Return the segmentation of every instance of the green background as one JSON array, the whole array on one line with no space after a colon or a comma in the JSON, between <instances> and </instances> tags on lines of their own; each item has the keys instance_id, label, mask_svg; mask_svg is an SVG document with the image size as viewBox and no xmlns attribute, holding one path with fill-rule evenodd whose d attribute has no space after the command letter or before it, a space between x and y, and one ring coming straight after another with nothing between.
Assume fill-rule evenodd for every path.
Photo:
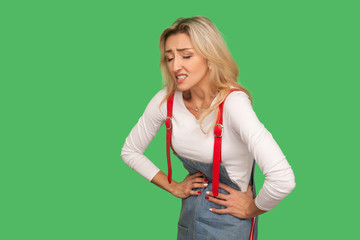
<instances>
[{"instance_id":1,"label":"green background","mask_svg":"<svg viewBox=\"0 0 360 240\"><path fill-rule=\"evenodd\" d=\"M119 156L126 137L141 115L150 99L162 87L158 44L160 33L179 17L205 16L211 19L221 32L240 69L240 81L251 93L254 99L254 109L260 120L272 134L286 156L294 171L297 185L293 192L271 211L259 217L259 239L350 239L357 235L358 209L359 129L358 91L359 71L359 5L354 1L206 1L17 1L0 1L0 105L1 109L0 224L0 240L47 239L176 239L180 200L150 183L128 167ZM156 165L166 172L165 131L163 126L145 153ZM173 155L174 180L181 181L186 173ZM264 178L257 167L256 182L259 191Z\"/></svg>"}]
</instances>

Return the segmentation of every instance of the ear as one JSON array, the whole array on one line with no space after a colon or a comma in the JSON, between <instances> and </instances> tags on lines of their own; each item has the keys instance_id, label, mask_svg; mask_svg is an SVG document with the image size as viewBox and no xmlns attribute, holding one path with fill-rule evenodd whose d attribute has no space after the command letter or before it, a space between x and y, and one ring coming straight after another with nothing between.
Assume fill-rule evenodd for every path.
<instances>
[{"instance_id":1,"label":"ear","mask_svg":"<svg viewBox=\"0 0 360 240\"><path fill-rule=\"evenodd\" d=\"M207 63L209 69L211 70L211 66L208 60L209 59L206 59L206 63Z\"/></svg>"}]
</instances>

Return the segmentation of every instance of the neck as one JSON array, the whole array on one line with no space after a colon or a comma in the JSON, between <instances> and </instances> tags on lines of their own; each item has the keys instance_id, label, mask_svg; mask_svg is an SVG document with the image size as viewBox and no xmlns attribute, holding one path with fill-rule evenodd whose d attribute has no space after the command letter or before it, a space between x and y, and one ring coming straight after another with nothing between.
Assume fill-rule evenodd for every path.
<instances>
[{"instance_id":1,"label":"neck","mask_svg":"<svg viewBox=\"0 0 360 240\"><path fill-rule=\"evenodd\" d=\"M190 89L191 97L191 99L189 99L192 103L192 104L201 109L210 107L211 104L215 96L212 94L211 89L209 84L205 84L203 85L197 85Z\"/></svg>"}]
</instances>

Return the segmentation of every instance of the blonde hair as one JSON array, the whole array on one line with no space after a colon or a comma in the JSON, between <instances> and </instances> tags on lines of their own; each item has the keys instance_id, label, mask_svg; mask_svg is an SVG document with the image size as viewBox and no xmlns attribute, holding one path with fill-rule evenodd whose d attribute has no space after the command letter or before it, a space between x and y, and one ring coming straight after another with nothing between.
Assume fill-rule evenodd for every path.
<instances>
[{"instance_id":1,"label":"blonde hair","mask_svg":"<svg viewBox=\"0 0 360 240\"><path fill-rule=\"evenodd\" d=\"M251 103L253 102L252 98L248 90L241 86L237 81L239 74L239 69L219 31L211 20L202 16L195 16L191 18L179 18L168 28L163 31L160 37L160 41L159 46L161 54L160 59L160 67L165 84L164 85L167 89L167 94L162 102L166 101L169 96L175 92L177 87L174 79L168 69L165 53L165 42L169 36L179 33L186 33L191 39L197 53L198 53L207 60L208 64L211 68L209 76L212 94L215 95L219 93L217 100L210 108L205 110L200 117L200 126L202 131L206 134L210 131L205 132L202 127L202 123L205 117L218 107L228 94L231 87L234 87L242 90L249 96ZM216 117L210 129L214 127L218 113L217 111ZM191 97L189 90L185 93Z\"/></svg>"}]
</instances>

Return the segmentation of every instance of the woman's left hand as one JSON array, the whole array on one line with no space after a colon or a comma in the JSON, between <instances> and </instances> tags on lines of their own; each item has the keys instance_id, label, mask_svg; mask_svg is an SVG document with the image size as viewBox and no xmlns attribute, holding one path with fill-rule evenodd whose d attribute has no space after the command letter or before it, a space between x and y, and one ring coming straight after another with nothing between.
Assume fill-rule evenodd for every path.
<instances>
[{"instance_id":1,"label":"woman's left hand","mask_svg":"<svg viewBox=\"0 0 360 240\"><path fill-rule=\"evenodd\" d=\"M207 197L208 200L217 204L222 205L226 207L225 209L221 209L211 208L210 210L215 213L224 214L230 214L236 217L241 218L251 218L256 216L265 212L257 208L254 201L251 186L248 186L247 192L242 192L222 183L219 183L219 187L220 187L230 193L226 194L219 193L217 197L214 197L210 190Z\"/></svg>"}]
</instances>

